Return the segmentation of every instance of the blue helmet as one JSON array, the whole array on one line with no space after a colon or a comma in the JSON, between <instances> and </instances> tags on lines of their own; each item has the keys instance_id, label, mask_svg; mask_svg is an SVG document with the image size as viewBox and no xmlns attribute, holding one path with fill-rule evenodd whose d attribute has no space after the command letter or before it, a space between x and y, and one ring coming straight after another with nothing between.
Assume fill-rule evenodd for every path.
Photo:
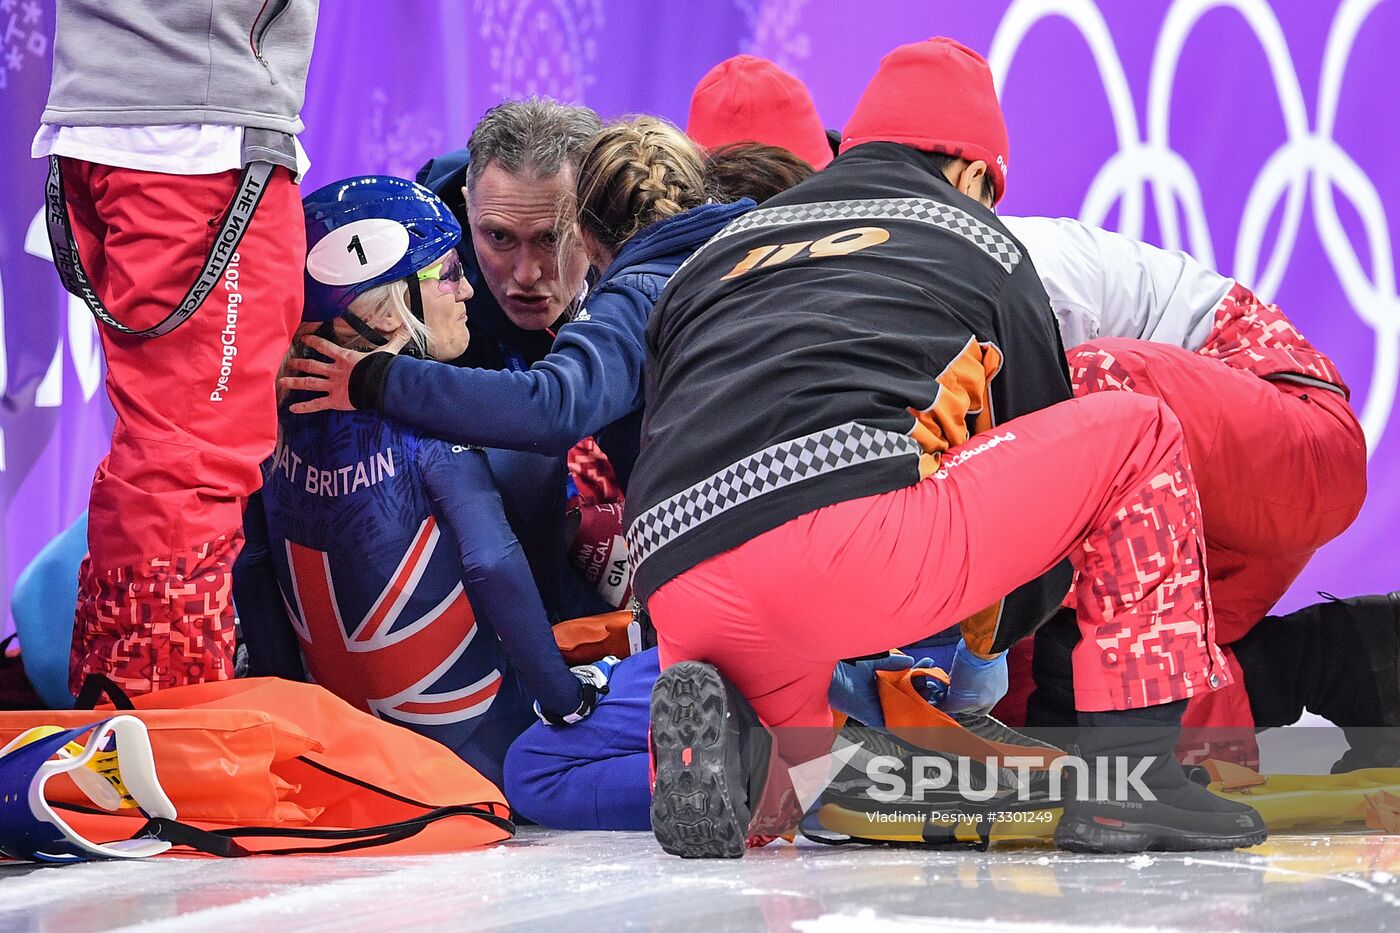
<instances>
[{"instance_id":1,"label":"blue helmet","mask_svg":"<svg viewBox=\"0 0 1400 933\"><path fill-rule=\"evenodd\" d=\"M355 297L370 289L411 275L441 257L461 240L461 226L440 198L420 184L390 176L357 176L335 182L307 195L303 201L308 246L302 321L326 321L345 315Z\"/></svg>"}]
</instances>

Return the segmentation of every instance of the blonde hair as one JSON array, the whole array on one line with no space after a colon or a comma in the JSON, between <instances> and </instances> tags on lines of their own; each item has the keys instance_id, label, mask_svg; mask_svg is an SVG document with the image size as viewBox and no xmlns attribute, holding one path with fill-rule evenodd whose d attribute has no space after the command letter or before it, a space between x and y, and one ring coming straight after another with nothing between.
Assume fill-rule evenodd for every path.
<instances>
[{"instance_id":1,"label":"blonde hair","mask_svg":"<svg viewBox=\"0 0 1400 933\"><path fill-rule=\"evenodd\" d=\"M422 353L426 351L429 332L425 323L414 316L409 306L408 293L409 283L399 279L374 287L359 295L351 302L349 310L365 321L370 321L382 314L388 314L408 331L411 343Z\"/></svg>"},{"instance_id":2,"label":"blonde hair","mask_svg":"<svg viewBox=\"0 0 1400 933\"><path fill-rule=\"evenodd\" d=\"M706 203L704 160L694 143L675 126L659 117L642 115L625 118L604 126L593 138L584 153L576 178L576 204L579 226L613 253L646 226Z\"/></svg>"},{"instance_id":3,"label":"blonde hair","mask_svg":"<svg viewBox=\"0 0 1400 933\"><path fill-rule=\"evenodd\" d=\"M355 297L348 309L366 322L387 311L408 331L411 343L425 356L429 332L427 326L412 314L408 301L408 283L402 280L396 280L374 287ZM278 377L294 374L287 363L293 356L306 357L313 352L301 342L301 336L319 332L325 322L303 322L295 332L292 344L279 367ZM279 386L276 396L279 409L288 392ZM333 342L345 345L339 333L333 330L328 338Z\"/></svg>"}]
</instances>

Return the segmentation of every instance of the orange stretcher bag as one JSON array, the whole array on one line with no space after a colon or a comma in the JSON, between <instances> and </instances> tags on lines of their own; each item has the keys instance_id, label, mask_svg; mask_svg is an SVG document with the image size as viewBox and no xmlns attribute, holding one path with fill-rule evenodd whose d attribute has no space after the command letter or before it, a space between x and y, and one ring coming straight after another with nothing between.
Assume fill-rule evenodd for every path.
<instances>
[{"instance_id":1,"label":"orange stretcher bag","mask_svg":"<svg viewBox=\"0 0 1400 933\"><path fill-rule=\"evenodd\" d=\"M368 848L402 854L453 851L498 843L515 834L502 792L442 744L353 708L320 686L271 678L251 678L178 687L129 700L109 685L104 692L147 726L158 780L178 812L178 820L149 820L138 809L99 810L67 775L57 775L48 785L47 797L74 829L91 839L127 839L143 831L195 852L231 857L255 854L327 854ZM0 747L33 727L47 724L69 730L110 716L109 706L96 710L0 712Z\"/></svg>"}]
</instances>

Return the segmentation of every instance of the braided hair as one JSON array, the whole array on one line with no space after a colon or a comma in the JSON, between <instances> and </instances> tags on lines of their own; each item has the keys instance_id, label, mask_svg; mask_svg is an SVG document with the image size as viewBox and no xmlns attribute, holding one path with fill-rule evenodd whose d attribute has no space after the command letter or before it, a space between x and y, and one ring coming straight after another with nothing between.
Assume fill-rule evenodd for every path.
<instances>
[{"instance_id":1,"label":"braided hair","mask_svg":"<svg viewBox=\"0 0 1400 933\"><path fill-rule=\"evenodd\" d=\"M579 226L613 253L648 225L701 205L707 200L703 158L693 142L671 123L655 116L634 116L608 124L596 135L586 149L576 177L576 191Z\"/></svg>"}]
</instances>

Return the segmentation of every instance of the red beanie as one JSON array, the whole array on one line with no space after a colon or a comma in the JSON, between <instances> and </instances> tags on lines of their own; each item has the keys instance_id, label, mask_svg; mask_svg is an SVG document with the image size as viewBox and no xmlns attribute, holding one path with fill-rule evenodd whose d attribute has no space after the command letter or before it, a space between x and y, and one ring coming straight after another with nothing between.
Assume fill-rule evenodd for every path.
<instances>
[{"instance_id":1,"label":"red beanie","mask_svg":"<svg viewBox=\"0 0 1400 933\"><path fill-rule=\"evenodd\" d=\"M950 39L939 37L898 47L883 58L843 132L841 152L870 141L896 142L924 151L944 153L973 161L984 160L995 189L994 200L999 201L1005 192L1009 152L1008 136L987 63L979 54Z\"/></svg>"},{"instance_id":2,"label":"red beanie","mask_svg":"<svg viewBox=\"0 0 1400 933\"><path fill-rule=\"evenodd\" d=\"M771 61L748 55L738 55L721 62L703 76L693 92L686 131L693 140L707 150L731 143L750 141L785 148L818 169L831 162L832 154L825 130L809 91L803 83Z\"/></svg>"}]
</instances>

